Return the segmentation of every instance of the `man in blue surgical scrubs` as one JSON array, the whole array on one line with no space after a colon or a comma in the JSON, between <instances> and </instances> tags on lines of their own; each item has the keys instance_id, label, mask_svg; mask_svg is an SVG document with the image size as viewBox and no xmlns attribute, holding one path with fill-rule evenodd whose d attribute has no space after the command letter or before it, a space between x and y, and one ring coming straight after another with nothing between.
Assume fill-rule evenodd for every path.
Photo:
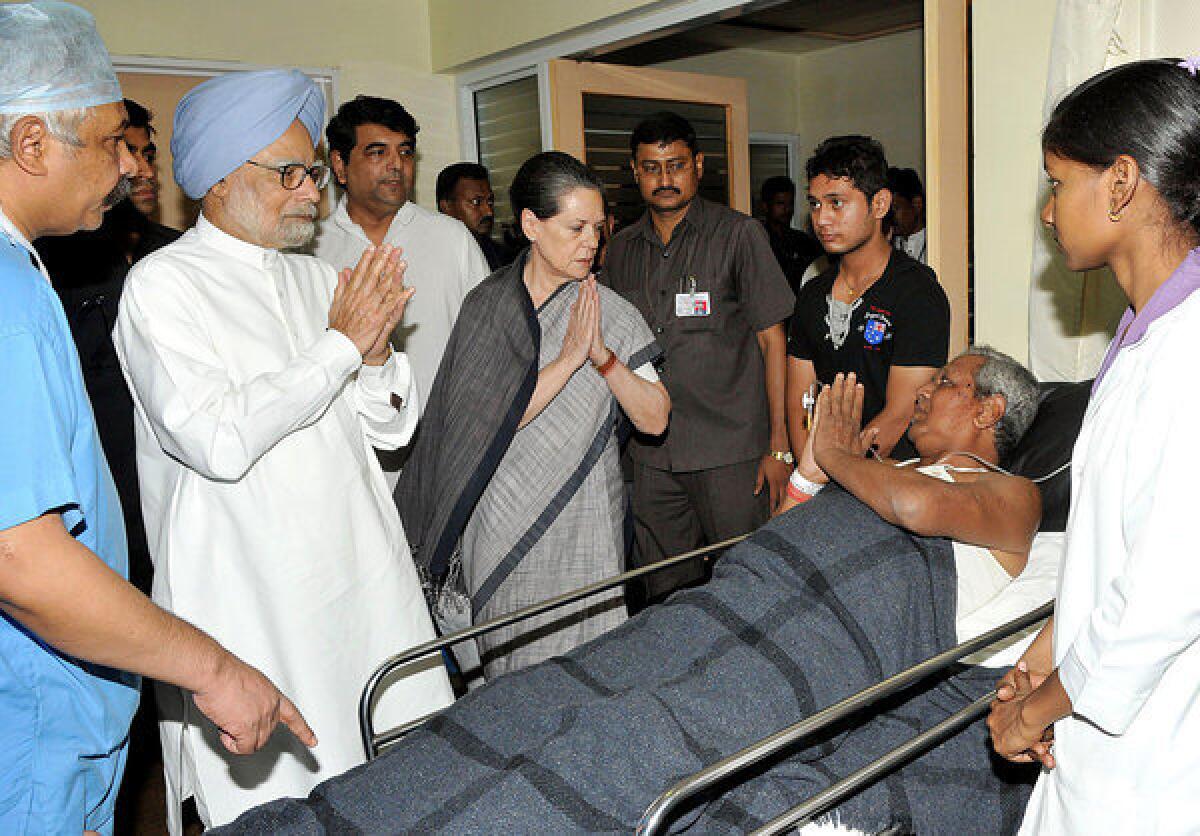
<instances>
[{"instance_id":1,"label":"man in blue surgical scrubs","mask_svg":"<svg viewBox=\"0 0 1200 836\"><path fill-rule=\"evenodd\" d=\"M122 196L136 167L123 140L126 116L117 79L89 14L65 3L0 4L0 385L4 407L0 434L0 834L111 832L114 802L124 763L129 723L137 703L138 673L173 683L190 691L198 709L217 726L223 743L234 752L249 753L261 747L281 721L309 746L316 740L294 707L269 681L198 630L158 608L125 581L127 561L122 518L113 482L101 450L72 338L61 306L29 242L38 236L98 227L104 210Z\"/></svg>"}]
</instances>

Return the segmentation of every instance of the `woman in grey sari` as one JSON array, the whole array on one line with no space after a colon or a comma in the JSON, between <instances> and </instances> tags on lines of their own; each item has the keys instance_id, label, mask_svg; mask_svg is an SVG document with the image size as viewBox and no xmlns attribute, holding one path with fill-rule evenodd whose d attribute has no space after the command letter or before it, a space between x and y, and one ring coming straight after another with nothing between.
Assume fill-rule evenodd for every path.
<instances>
[{"instance_id":1,"label":"woman in grey sari","mask_svg":"<svg viewBox=\"0 0 1200 836\"><path fill-rule=\"evenodd\" d=\"M559 151L531 157L520 169L510 191L514 213L531 245L513 264L496 272L466 298L435 382L414 453L396 494L418 560L435 580L446 573L456 544L460 549L462 576L476 623L622 571L625 499L618 459L617 427L626 418L638 431L654 435L665 431L671 402L653 367L661 353L641 315L618 295L598 284L590 273L606 216L600 183L582 163ZM569 609L488 634L477 641L488 678L567 651L624 621L625 610L619 590L592 596Z\"/></svg>"}]
</instances>

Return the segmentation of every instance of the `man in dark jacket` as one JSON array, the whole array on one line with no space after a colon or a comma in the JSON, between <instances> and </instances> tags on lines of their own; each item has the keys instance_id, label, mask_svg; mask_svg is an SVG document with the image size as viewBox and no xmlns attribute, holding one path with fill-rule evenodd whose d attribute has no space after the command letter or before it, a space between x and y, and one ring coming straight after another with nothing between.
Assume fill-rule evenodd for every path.
<instances>
[{"instance_id":1,"label":"man in dark jacket","mask_svg":"<svg viewBox=\"0 0 1200 836\"><path fill-rule=\"evenodd\" d=\"M130 122L124 133L124 140L137 165L137 172L131 180L131 196L112 207L99 228L62 237L44 237L35 242L61 300L79 353L86 388L92 405L103 448L118 489L128 539L131 582L149 596L151 589L152 569L142 519L134 452L133 407L110 337L126 275L135 262L179 237L180 232L151 220L158 210L159 188L151 114L136 102L124 99Z\"/></svg>"}]
</instances>

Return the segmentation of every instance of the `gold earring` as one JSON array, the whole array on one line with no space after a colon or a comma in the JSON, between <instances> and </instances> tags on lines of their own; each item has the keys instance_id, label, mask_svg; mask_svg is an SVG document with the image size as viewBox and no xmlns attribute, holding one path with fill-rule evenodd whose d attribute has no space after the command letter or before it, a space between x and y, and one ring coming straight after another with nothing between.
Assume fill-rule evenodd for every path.
<instances>
[{"instance_id":1,"label":"gold earring","mask_svg":"<svg viewBox=\"0 0 1200 836\"><path fill-rule=\"evenodd\" d=\"M1120 212L1115 209L1110 209L1108 213L1108 217L1110 221L1115 223L1120 220Z\"/></svg>"}]
</instances>

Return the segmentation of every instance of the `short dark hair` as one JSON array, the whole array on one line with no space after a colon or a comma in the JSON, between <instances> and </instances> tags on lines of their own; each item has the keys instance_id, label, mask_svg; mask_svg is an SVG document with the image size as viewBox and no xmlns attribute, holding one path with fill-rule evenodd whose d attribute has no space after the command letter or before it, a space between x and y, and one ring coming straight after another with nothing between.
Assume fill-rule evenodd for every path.
<instances>
[{"instance_id":1,"label":"short dark hair","mask_svg":"<svg viewBox=\"0 0 1200 836\"><path fill-rule=\"evenodd\" d=\"M887 187L894 195L898 195L910 201L916 198L924 198L924 190L919 175L915 169L892 167L888 169Z\"/></svg>"},{"instance_id":2,"label":"short dark hair","mask_svg":"<svg viewBox=\"0 0 1200 836\"><path fill-rule=\"evenodd\" d=\"M767 178L763 183L760 190L761 199L765 203L769 203L777 194L784 193L790 194L794 196L796 192L796 186L789 176L777 175Z\"/></svg>"},{"instance_id":3,"label":"short dark hair","mask_svg":"<svg viewBox=\"0 0 1200 836\"><path fill-rule=\"evenodd\" d=\"M583 163L571 155L558 151L546 151L531 157L519 169L510 188L510 200L514 216L519 224L522 211L528 208L537 218L544 220L558 214L562 197L574 188L584 188L596 191L603 195L603 185L599 178Z\"/></svg>"},{"instance_id":4,"label":"short dark hair","mask_svg":"<svg viewBox=\"0 0 1200 836\"><path fill-rule=\"evenodd\" d=\"M145 128L149 134L153 135L156 131L151 124L152 116L151 112L137 102L128 98L123 99L128 117L128 127L135 128Z\"/></svg>"},{"instance_id":5,"label":"short dark hair","mask_svg":"<svg viewBox=\"0 0 1200 836\"><path fill-rule=\"evenodd\" d=\"M444 168L439 174L436 180L436 200L440 201L452 199L459 181L466 179L489 181L490 177L487 168L478 163L464 161L453 164Z\"/></svg>"},{"instance_id":6,"label":"short dark hair","mask_svg":"<svg viewBox=\"0 0 1200 836\"><path fill-rule=\"evenodd\" d=\"M683 141L694 155L698 150L695 130L687 120L678 114L668 111L663 111L652 114L638 123L631 134L630 143L631 156L635 156L639 145L648 144L656 146L665 146L677 141Z\"/></svg>"},{"instance_id":7,"label":"short dark hair","mask_svg":"<svg viewBox=\"0 0 1200 836\"><path fill-rule=\"evenodd\" d=\"M879 191L887 187L888 166L883 147L876 139L862 135L849 135L828 138L819 144L806 163L806 175L809 181L822 174L830 178L846 178L870 200Z\"/></svg>"},{"instance_id":8,"label":"short dark hair","mask_svg":"<svg viewBox=\"0 0 1200 836\"><path fill-rule=\"evenodd\" d=\"M1057 104L1042 134L1042 149L1062 158L1101 169L1107 168L1122 154L1136 159L1142 174L1163 199L1176 223L1189 225L1194 233L1200 230L1200 82L1177 59L1160 59L1132 62L1104 71L1079 85Z\"/></svg>"},{"instance_id":9,"label":"short dark hair","mask_svg":"<svg viewBox=\"0 0 1200 836\"><path fill-rule=\"evenodd\" d=\"M330 151L337 151L343 160L347 160L356 142L356 128L362 125L378 124L392 131L405 134L415 142L419 128L414 118L400 103L390 99L360 95L341 105L325 131Z\"/></svg>"}]
</instances>

